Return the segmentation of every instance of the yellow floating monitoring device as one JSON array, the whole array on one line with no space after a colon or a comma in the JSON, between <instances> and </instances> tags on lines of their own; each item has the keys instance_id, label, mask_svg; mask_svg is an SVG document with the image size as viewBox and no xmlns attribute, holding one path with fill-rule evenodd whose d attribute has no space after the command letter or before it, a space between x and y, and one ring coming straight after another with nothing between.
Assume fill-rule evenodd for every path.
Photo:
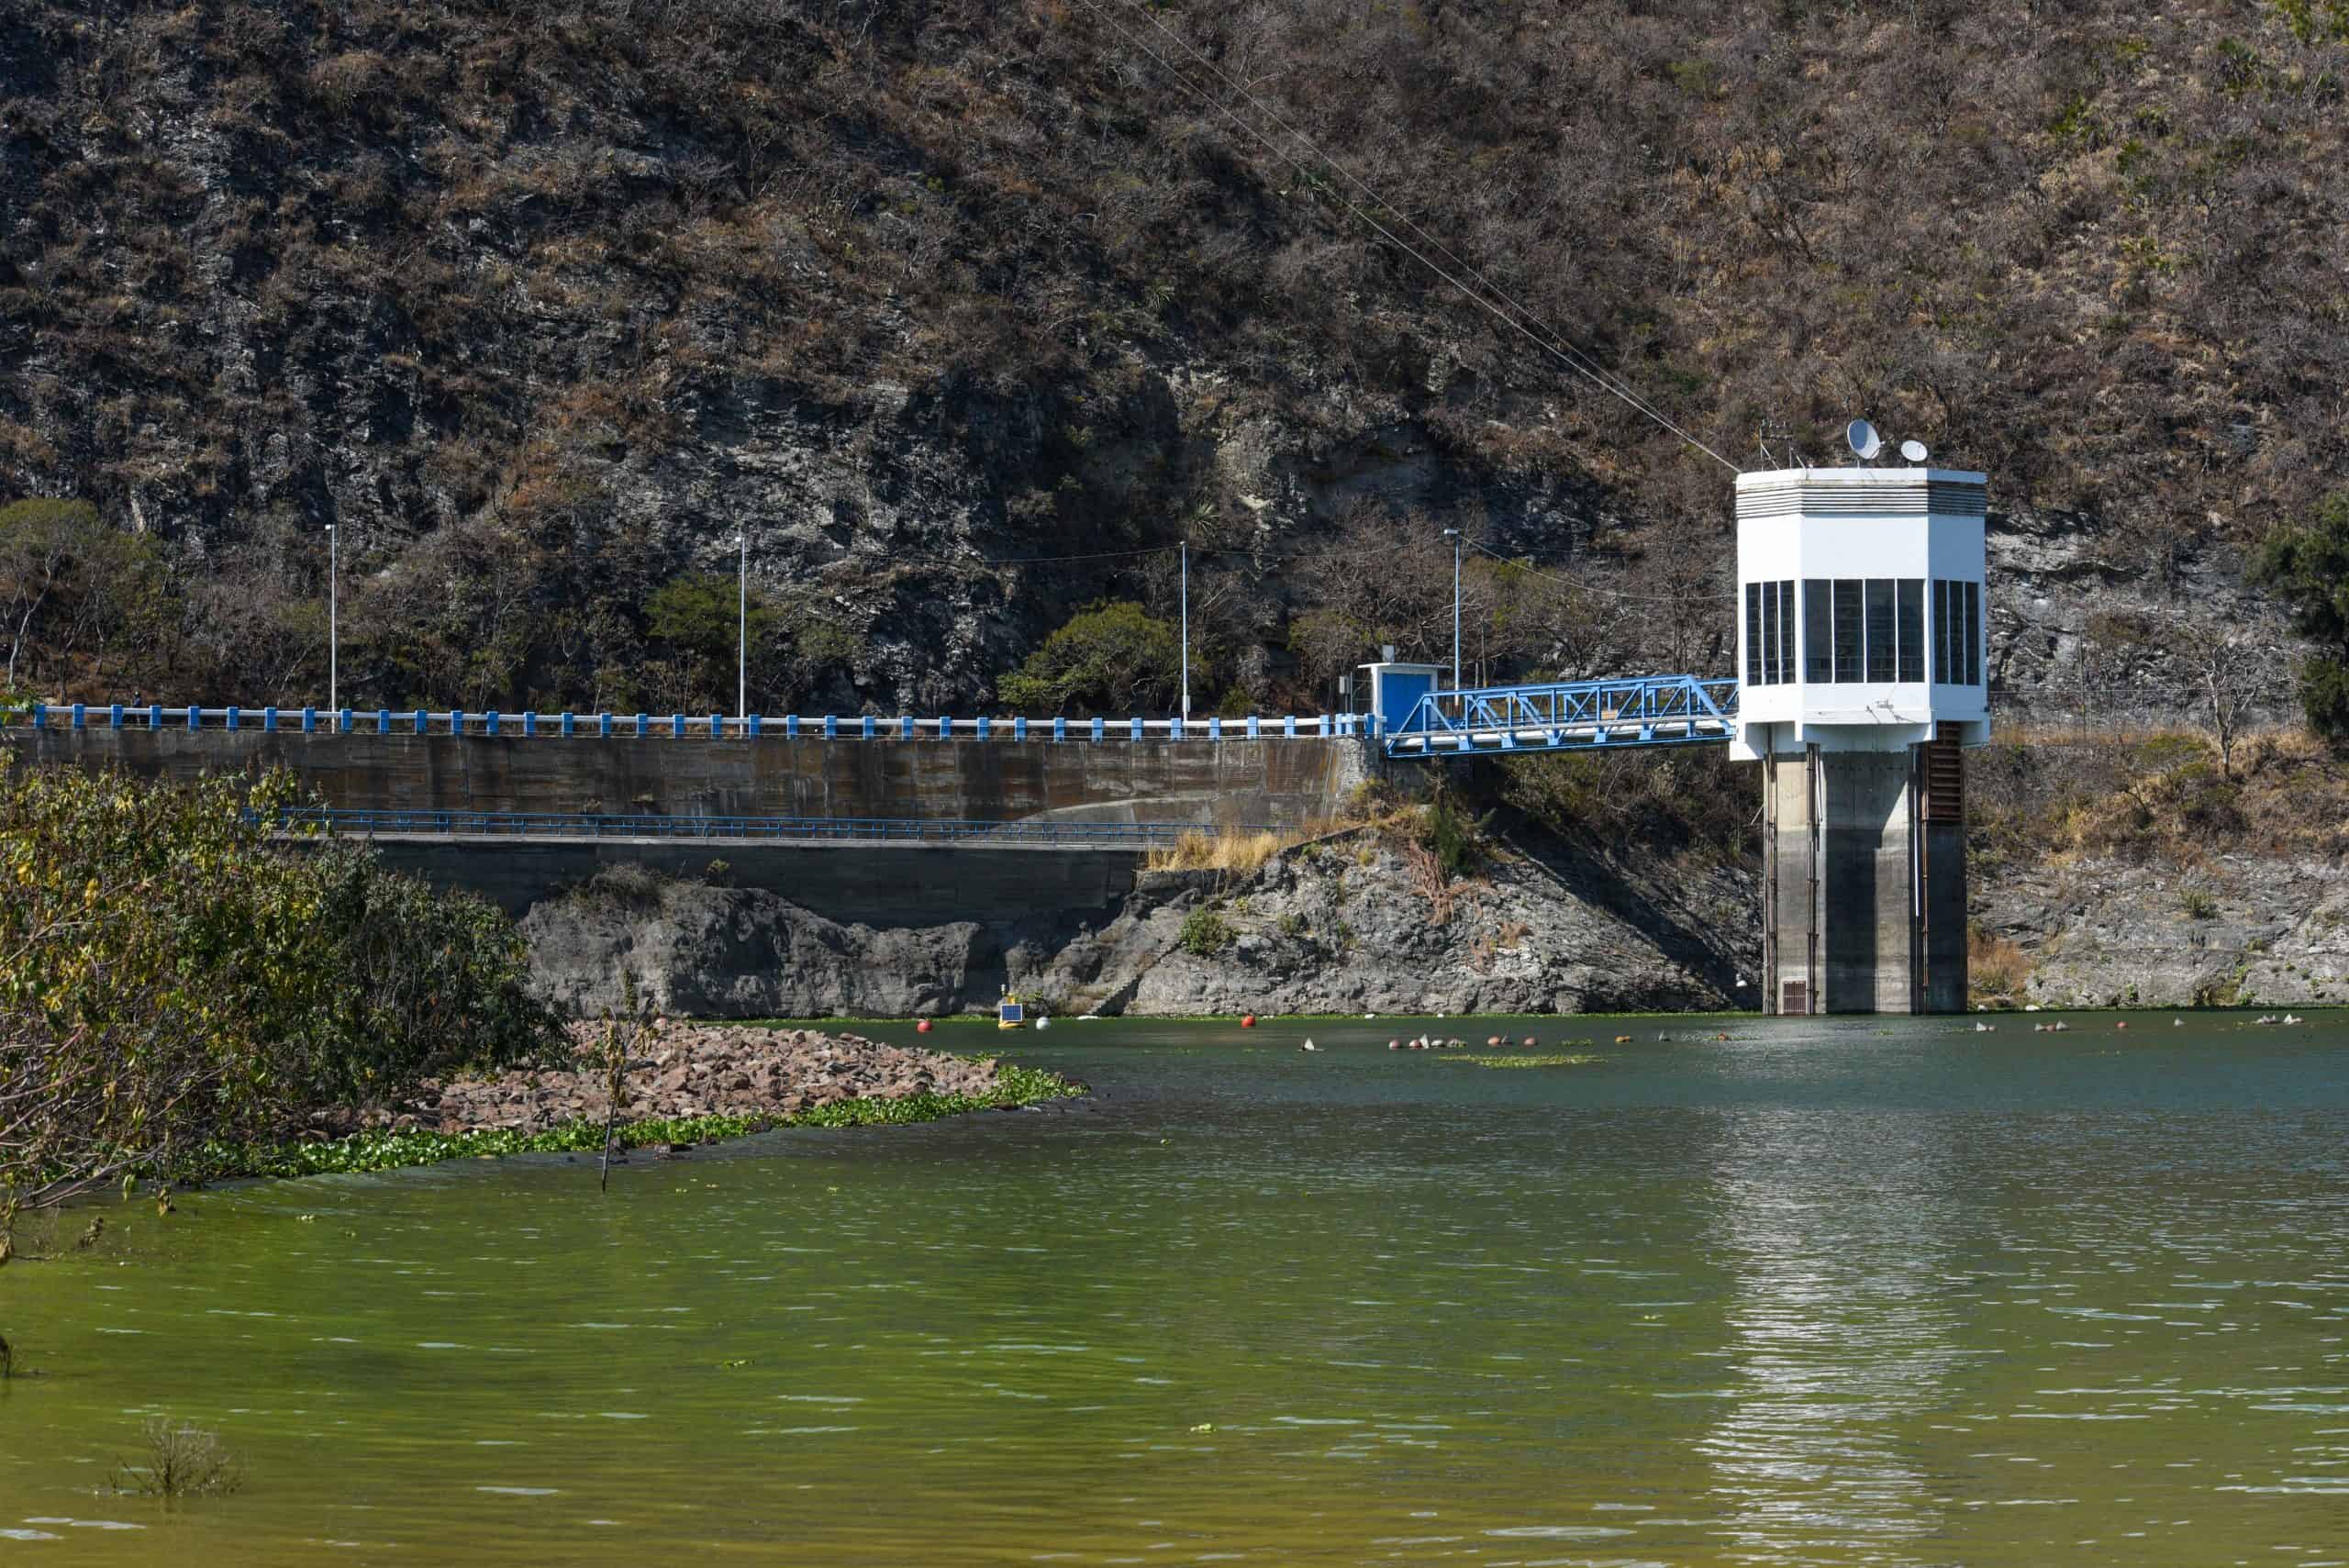
<instances>
[{"instance_id":1,"label":"yellow floating monitoring device","mask_svg":"<svg viewBox=\"0 0 2349 1568\"><path fill-rule=\"evenodd\" d=\"M1024 1007L1017 999L1008 995L999 1000L997 1011L997 1021L999 1029L1011 1029L1025 1027Z\"/></svg>"}]
</instances>

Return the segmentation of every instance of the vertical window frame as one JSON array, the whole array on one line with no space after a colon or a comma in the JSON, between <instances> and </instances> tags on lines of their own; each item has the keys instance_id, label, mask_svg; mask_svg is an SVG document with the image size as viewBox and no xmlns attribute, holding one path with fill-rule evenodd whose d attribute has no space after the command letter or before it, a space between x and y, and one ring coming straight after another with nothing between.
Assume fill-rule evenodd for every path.
<instances>
[{"instance_id":1,"label":"vertical window frame","mask_svg":"<svg viewBox=\"0 0 2349 1568\"><path fill-rule=\"evenodd\" d=\"M1832 611L1832 580L1813 578L1802 580L1802 610L1803 678L1809 684L1825 684L1833 682Z\"/></svg>"},{"instance_id":2,"label":"vertical window frame","mask_svg":"<svg viewBox=\"0 0 2349 1568\"><path fill-rule=\"evenodd\" d=\"M1760 607L1762 584L1749 581L1744 586L1744 646L1745 683L1749 685L1759 685L1764 684L1760 660Z\"/></svg>"},{"instance_id":3,"label":"vertical window frame","mask_svg":"<svg viewBox=\"0 0 2349 1568\"><path fill-rule=\"evenodd\" d=\"M1897 678L1897 580L1889 578L1865 578L1864 583L1864 680L1872 684L1890 684Z\"/></svg>"},{"instance_id":4,"label":"vertical window frame","mask_svg":"<svg viewBox=\"0 0 2349 1568\"><path fill-rule=\"evenodd\" d=\"M1778 651L1778 679L1781 684L1793 684L1799 679L1799 666L1797 662L1797 603L1794 579L1785 579L1776 584L1779 605Z\"/></svg>"},{"instance_id":5,"label":"vertical window frame","mask_svg":"<svg viewBox=\"0 0 2349 1568\"><path fill-rule=\"evenodd\" d=\"M1834 621L1832 640L1835 684L1855 684L1865 679L1865 624L1860 579L1833 579Z\"/></svg>"},{"instance_id":6,"label":"vertical window frame","mask_svg":"<svg viewBox=\"0 0 2349 1568\"><path fill-rule=\"evenodd\" d=\"M1963 584L1964 612L1963 616L1965 655L1965 684L1977 687L1983 684L1982 663L1983 639L1981 633L1981 584L1968 579Z\"/></svg>"},{"instance_id":7,"label":"vertical window frame","mask_svg":"<svg viewBox=\"0 0 2349 1568\"><path fill-rule=\"evenodd\" d=\"M1903 684L1925 684L1929 678L1925 660L1924 580L1902 578L1896 581L1895 616L1897 680Z\"/></svg>"}]
</instances>

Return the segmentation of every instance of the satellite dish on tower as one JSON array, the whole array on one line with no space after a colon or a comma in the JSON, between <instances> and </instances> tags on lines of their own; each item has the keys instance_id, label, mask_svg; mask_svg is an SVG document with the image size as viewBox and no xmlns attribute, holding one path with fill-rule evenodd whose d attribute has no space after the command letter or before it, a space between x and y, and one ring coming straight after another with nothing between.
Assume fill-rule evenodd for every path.
<instances>
[{"instance_id":1,"label":"satellite dish on tower","mask_svg":"<svg viewBox=\"0 0 2349 1568\"><path fill-rule=\"evenodd\" d=\"M1852 420L1847 428L1847 440L1854 452L1864 461L1873 460L1882 450L1884 444L1882 437L1869 421L1864 418Z\"/></svg>"},{"instance_id":2,"label":"satellite dish on tower","mask_svg":"<svg viewBox=\"0 0 2349 1568\"><path fill-rule=\"evenodd\" d=\"M1900 443L1899 451L1904 460L1913 464L1920 464L1926 462L1929 455L1928 448L1920 441L1909 439Z\"/></svg>"}]
</instances>

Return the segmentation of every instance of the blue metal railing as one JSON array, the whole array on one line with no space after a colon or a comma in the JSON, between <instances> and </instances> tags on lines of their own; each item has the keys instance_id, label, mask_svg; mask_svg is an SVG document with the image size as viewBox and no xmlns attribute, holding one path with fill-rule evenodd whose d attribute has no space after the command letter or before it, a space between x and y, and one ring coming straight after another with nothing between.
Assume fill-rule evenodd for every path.
<instances>
[{"instance_id":1,"label":"blue metal railing","mask_svg":"<svg viewBox=\"0 0 2349 1568\"><path fill-rule=\"evenodd\" d=\"M1093 717L804 716L497 712L462 710L171 706L35 703L26 717L33 728L254 729L268 733L418 735L456 734L507 738L784 739L1018 741L1310 740L1375 737L1379 728L1375 714L1335 714L1196 719Z\"/></svg>"},{"instance_id":2,"label":"blue metal railing","mask_svg":"<svg viewBox=\"0 0 2349 1568\"><path fill-rule=\"evenodd\" d=\"M831 818L655 815L511 813L470 811L304 807L282 811L280 824L289 829L315 827L333 834L546 839L646 838L704 840L950 843L1120 848L1173 847L1185 834L1227 830L1254 833L1273 830L1264 826L1154 822L1138 823L1069 821L1052 818L1000 821L897 818Z\"/></svg>"},{"instance_id":3,"label":"blue metal railing","mask_svg":"<svg viewBox=\"0 0 2349 1568\"><path fill-rule=\"evenodd\" d=\"M1668 675L1436 692L1424 695L1401 723L1384 732L1377 714L1147 719L837 716L761 716L469 712L465 710L185 707L34 704L27 716L34 728L242 729L350 735L462 735L495 738L788 739L918 741L1087 741L1378 739L1390 758L1427 758L1494 752L1710 742L1727 739L1734 728L1739 692L1736 679Z\"/></svg>"},{"instance_id":4,"label":"blue metal railing","mask_svg":"<svg viewBox=\"0 0 2349 1568\"><path fill-rule=\"evenodd\" d=\"M1735 729L1740 684L1733 678L1705 679L1684 674L1437 692L1429 694L1383 740L1389 757L1426 758L1532 751L1581 750L1711 742L1728 740Z\"/></svg>"}]
</instances>

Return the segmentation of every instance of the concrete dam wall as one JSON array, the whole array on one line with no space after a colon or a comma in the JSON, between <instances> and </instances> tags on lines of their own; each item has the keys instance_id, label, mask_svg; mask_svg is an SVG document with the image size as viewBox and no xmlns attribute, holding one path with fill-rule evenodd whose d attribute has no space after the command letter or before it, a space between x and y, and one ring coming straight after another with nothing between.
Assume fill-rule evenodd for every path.
<instances>
[{"instance_id":1,"label":"concrete dam wall","mask_svg":"<svg viewBox=\"0 0 2349 1568\"><path fill-rule=\"evenodd\" d=\"M334 808L574 814L1016 821L1032 818L1301 828L1329 817L1372 766L1367 742L1354 740L910 740L775 736L592 737L266 731L250 723L239 728L13 727L0 731L0 742L28 760L122 769L140 776L191 779L202 773L285 766Z\"/></svg>"}]
</instances>

